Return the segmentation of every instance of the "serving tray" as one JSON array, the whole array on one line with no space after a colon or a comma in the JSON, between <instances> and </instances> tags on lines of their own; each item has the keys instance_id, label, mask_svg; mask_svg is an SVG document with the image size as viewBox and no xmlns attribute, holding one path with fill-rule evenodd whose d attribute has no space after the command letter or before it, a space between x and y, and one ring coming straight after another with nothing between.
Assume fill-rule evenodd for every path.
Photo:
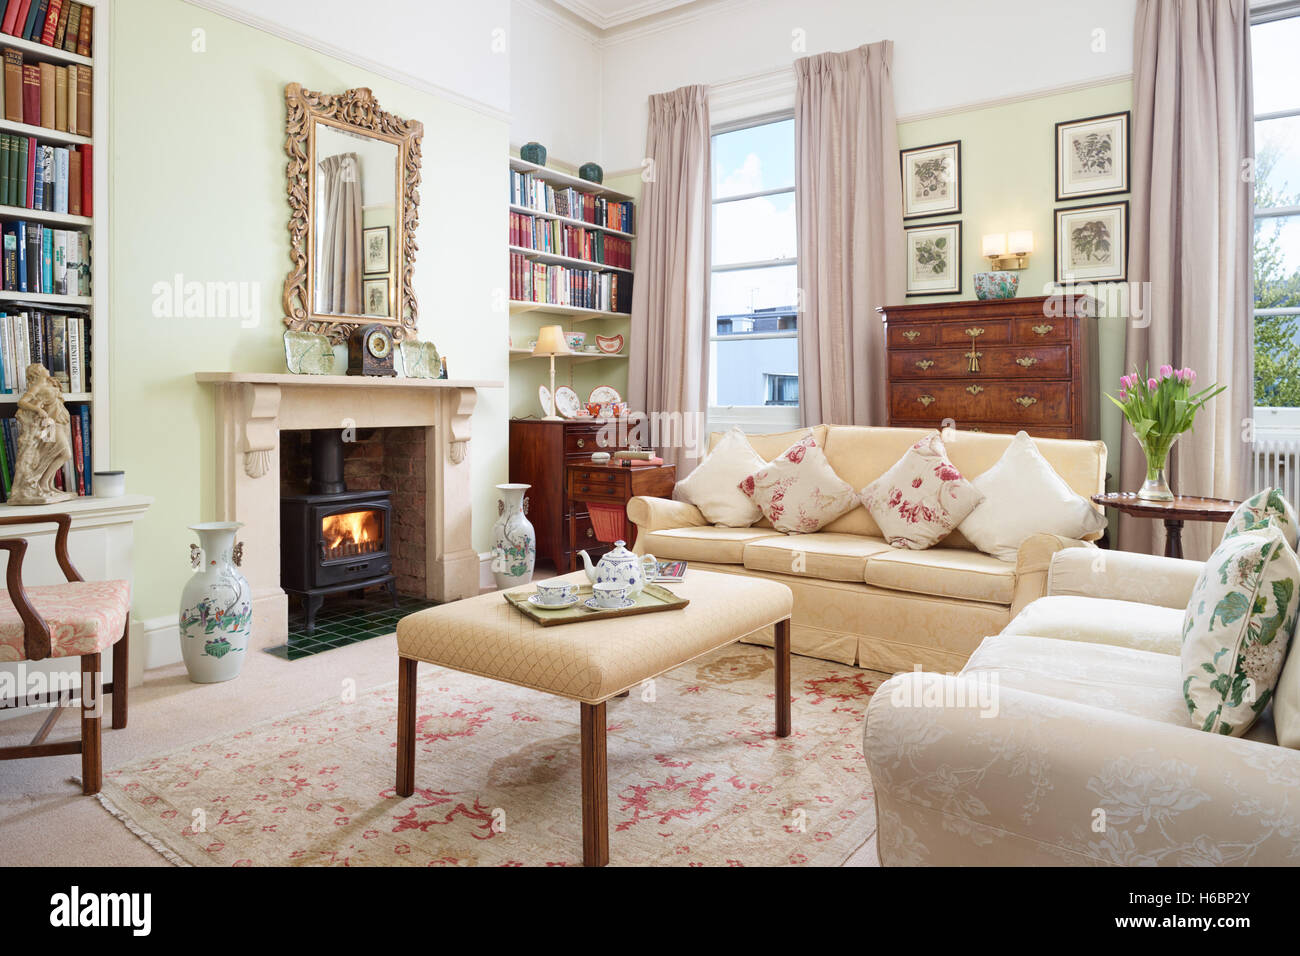
<instances>
[{"instance_id":1,"label":"serving tray","mask_svg":"<svg viewBox=\"0 0 1300 956\"><path fill-rule=\"evenodd\" d=\"M505 600L524 614L544 627L584 621L622 617L685 608L690 600L678 596L664 587L647 583L633 599L635 605L626 608L603 610L589 610L582 603L594 594L591 585L578 586L578 603L572 606L553 609L537 607L529 603L528 598L537 591L533 588L504 592Z\"/></svg>"}]
</instances>

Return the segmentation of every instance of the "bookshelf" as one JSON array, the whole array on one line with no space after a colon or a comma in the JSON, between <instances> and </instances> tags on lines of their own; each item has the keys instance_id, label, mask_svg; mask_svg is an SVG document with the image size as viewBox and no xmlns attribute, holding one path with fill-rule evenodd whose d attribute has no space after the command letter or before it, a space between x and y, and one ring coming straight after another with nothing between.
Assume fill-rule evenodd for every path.
<instances>
[{"instance_id":1,"label":"bookshelf","mask_svg":"<svg viewBox=\"0 0 1300 956\"><path fill-rule=\"evenodd\" d=\"M511 225L506 248L511 267L509 308L512 343L510 349L512 410L515 415L538 414L535 392L542 379L538 370L548 365L544 358L538 363L525 345L545 325L561 325L567 332L586 331L590 343L595 332L624 335L625 345L621 353L579 352L557 358L557 383L561 375L583 395L595 384L605 384L604 374L613 370L618 377L626 378L633 253L636 236L635 197L550 166L541 166L510 155L509 170L558 190L573 190L584 197L581 202L627 203L631 210L631 228L619 228L611 222L592 222L580 215L564 214L543 206L533 207L528 194L514 188L516 177L511 175L507 196ZM619 300L614 308L533 300L523 295L527 288L516 273L521 263L560 268L547 279L565 281L573 269L588 274L588 289L600 283L618 283ZM618 265L525 245L515 225L520 217L528 217L562 234L586 236L603 250L626 249L624 261ZM574 371L587 365L594 375ZM590 291L588 299L599 295Z\"/></svg>"},{"instance_id":2,"label":"bookshelf","mask_svg":"<svg viewBox=\"0 0 1300 956\"><path fill-rule=\"evenodd\" d=\"M9 7L9 0L0 0L0 51L9 50L22 54L23 64L60 68L90 68L89 135L11 119L0 97L0 134L34 140L38 146L61 148L92 146L90 168L87 177L93 197L92 215L31 208L13 202L0 204L0 226L6 229L20 221L50 229L86 234L89 271L89 294L68 294L0 289L0 312L13 316L23 311L85 318L87 327L83 349L85 390L65 389L64 400L73 419L88 410L91 434L82 437L88 444L91 471L111 469L109 436L108 191L109 126L108 117L109 39L111 32L112 0L75 0L79 7L92 13L90 56L3 32L3 18ZM13 418L19 397L17 392L0 393L0 419ZM84 120L85 100L76 107ZM0 514L11 506L0 504ZM71 2L64 0L63 6L71 10Z\"/></svg>"}]
</instances>

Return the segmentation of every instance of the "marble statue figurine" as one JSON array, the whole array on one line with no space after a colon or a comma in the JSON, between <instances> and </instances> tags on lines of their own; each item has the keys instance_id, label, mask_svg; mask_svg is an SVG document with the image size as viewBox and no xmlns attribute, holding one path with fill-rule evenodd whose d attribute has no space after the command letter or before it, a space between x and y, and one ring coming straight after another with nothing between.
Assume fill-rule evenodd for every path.
<instances>
[{"instance_id":1,"label":"marble statue figurine","mask_svg":"<svg viewBox=\"0 0 1300 956\"><path fill-rule=\"evenodd\" d=\"M56 488L55 477L72 458L72 446L69 412L64 404L60 385L41 364L33 363L26 368L27 388L18 401L16 415L19 426L16 442L17 450L11 494L7 503L14 505L40 505L64 501L75 497L74 493Z\"/></svg>"}]
</instances>

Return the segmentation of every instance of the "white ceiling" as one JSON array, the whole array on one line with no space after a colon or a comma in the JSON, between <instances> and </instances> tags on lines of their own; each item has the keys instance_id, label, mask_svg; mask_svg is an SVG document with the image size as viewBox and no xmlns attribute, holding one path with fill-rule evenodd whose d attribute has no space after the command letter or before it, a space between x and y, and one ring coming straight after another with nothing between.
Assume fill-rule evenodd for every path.
<instances>
[{"instance_id":1,"label":"white ceiling","mask_svg":"<svg viewBox=\"0 0 1300 956\"><path fill-rule=\"evenodd\" d=\"M699 0L554 0L559 4L600 30L606 30L691 4Z\"/></svg>"}]
</instances>

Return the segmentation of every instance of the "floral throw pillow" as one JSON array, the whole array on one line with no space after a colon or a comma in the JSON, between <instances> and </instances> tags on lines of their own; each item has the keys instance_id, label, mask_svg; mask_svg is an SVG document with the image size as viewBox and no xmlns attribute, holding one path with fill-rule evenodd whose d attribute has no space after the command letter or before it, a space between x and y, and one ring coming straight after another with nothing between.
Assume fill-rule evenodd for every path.
<instances>
[{"instance_id":1,"label":"floral throw pillow","mask_svg":"<svg viewBox=\"0 0 1300 956\"><path fill-rule=\"evenodd\" d=\"M1192 722L1204 731L1235 736L1243 736L1272 699L1295 627L1300 598L1300 562L1289 546L1281 528L1271 519L1226 537L1211 556L1197 582L1185 614L1181 658L1184 697Z\"/></svg>"},{"instance_id":2,"label":"floral throw pillow","mask_svg":"<svg viewBox=\"0 0 1300 956\"><path fill-rule=\"evenodd\" d=\"M741 481L738 486L743 493L752 499L775 529L787 533L813 533L857 505L857 496L851 485L841 479L830 466L823 450L810 433L775 459Z\"/></svg>"},{"instance_id":3,"label":"floral throw pillow","mask_svg":"<svg viewBox=\"0 0 1300 956\"><path fill-rule=\"evenodd\" d=\"M1294 550L1297 545L1298 524L1296 511L1279 490L1271 488L1265 488L1243 501L1234 512L1228 522L1223 535L1225 539L1272 517L1281 529L1290 547Z\"/></svg>"},{"instance_id":4,"label":"floral throw pillow","mask_svg":"<svg viewBox=\"0 0 1300 956\"><path fill-rule=\"evenodd\" d=\"M862 491L861 500L892 547L918 550L929 548L951 532L984 499L984 495L962 476L947 458L945 446L938 434L927 436L914 444L896 464Z\"/></svg>"}]
</instances>

